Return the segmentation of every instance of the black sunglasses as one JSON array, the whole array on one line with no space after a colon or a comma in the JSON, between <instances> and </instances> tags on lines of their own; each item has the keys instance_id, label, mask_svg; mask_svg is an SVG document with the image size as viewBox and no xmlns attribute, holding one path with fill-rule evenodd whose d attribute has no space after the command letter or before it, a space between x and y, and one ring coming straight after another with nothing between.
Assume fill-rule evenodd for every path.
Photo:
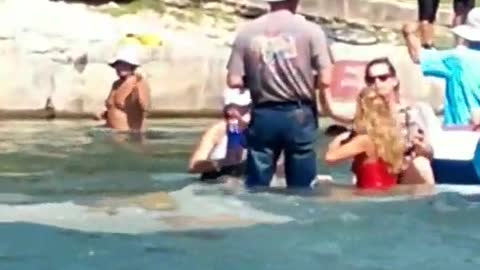
<instances>
[{"instance_id":1,"label":"black sunglasses","mask_svg":"<svg viewBox=\"0 0 480 270\"><path fill-rule=\"evenodd\" d=\"M384 82L393 76L391 75L393 74L382 74L384 75L371 76L367 76L365 79L366 83L369 84L373 84L378 79L382 82Z\"/></svg>"}]
</instances>

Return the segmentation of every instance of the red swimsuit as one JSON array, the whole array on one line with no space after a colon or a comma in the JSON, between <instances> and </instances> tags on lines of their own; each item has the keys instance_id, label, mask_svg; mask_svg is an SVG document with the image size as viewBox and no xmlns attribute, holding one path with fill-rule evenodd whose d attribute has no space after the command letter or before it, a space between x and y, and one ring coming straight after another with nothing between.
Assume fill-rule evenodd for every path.
<instances>
[{"instance_id":1,"label":"red swimsuit","mask_svg":"<svg viewBox=\"0 0 480 270\"><path fill-rule=\"evenodd\" d=\"M374 162L365 162L365 159L361 157L356 157L352 165L352 170L355 174L357 179L357 188L362 189L387 189L395 185L397 181L395 177L388 172L387 166L383 160L379 159Z\"/></svg>"}]
</instances>

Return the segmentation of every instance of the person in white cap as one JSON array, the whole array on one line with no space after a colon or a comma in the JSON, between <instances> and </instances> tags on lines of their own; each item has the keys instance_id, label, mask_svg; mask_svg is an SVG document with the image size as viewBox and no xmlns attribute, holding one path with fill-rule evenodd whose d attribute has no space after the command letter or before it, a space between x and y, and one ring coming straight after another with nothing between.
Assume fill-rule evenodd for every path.
<instances>
[{"instance_id":1,"label":"person in white cap","mask_svg":"<svg viewBox=\"0 0 480 270\"><path fill-rule=\"evenodd\" d=\"M417 25L409 23L403 27L403 32L411 59L416 63L420 64L423 73L427 76L432 76L444 78L446 87L445 91L444 114L443 124L448 127L453 126L465 126L469 125L472 109L480 107L480 73L477 68L480 62L480 8L477 7L472 9L467 16L466 23L453 28L452 31L456 36L464 40L463 44L452 49L442 50L423 49L418 38L415 34Z\"/></svg>"},{"instance_id":2,"label":"person in white cap","mask_svg":"<svg viewBox=\"0 0 480 270\"><path fill-rule=\"evenodd\" d=\"M237 91L229 89L224 92L224 109L223 107L224 118L207 129L201 138L190 158L188 171L191 173L201 173L202 180L213 180L225 175L239 177L244 174L244 162L243 155L239 156L233 153L228 141L227 131L230 123L235 122L238 124L238 129L241 141L243 136L242 133L248 125L251 100L249 91ZM244 144L240 147L244 148Z\"/></svg>"},{"instance_id":3,"label":"person in white cap","mask_svg":"<svg viewBox=\"0 0 480 270\"><path fill-rule=\"evenodd\" d=\"M244 25L236 36L227 66L227 83L229 87L239 89L248 88L252 95L252 120L248 129L247 179L245 184L249 187L260 186L268 186L275 172L280 153L284 154L285 175L289 187L308 188L316 177L317 171L317 158L315 144L318 135L317 94L320 94L320 99L325 110L325 94L330 82L332 61L326 36L320 26L295 15L300 0L266 0L270 5L270 12Z\"/></svg>"},{"instance_id":4,"label":"person in white cap","mask_svg":"<svg viewBox=\"0 0 480 270\"><path fill-rule=\"evenodd\" d=\"M98 115L96 119L106 119L106 126L118 131L143 132L145 129L145 123L146 113L150 105L149 88L148 84L143 76L135 72L139 65L136 48L132 47L127 47L119 50L114 60L108 64L115 69L118 79L112 85L109 95L105 101L106 111Z\"/></svg>"},{"instance_id":5,"label":"person in white cap","mask_svg":"<svg viewBox=\"0 0 480 270\"><path fill-rule=\"evenodd\" d=\"M201 180L208 181L213 181L220 180L224 176L228 177L241 178L245 176L245 159L246 143L244 135L250 121L251 98L249 90L245 91L227 89L224 93L224 118L208 128L201 138L191 156L188 169L189 173L201 173ZM283 167L283 156L281 156L277 163L277 169L274 176L270 182L270 187L284 187L285 183ZM240 138L236 140L235 136L230 136L229 128L231 128L232 123L237 124ZM330 175L317 175L316 180L331 180ZM240 156L236 154L235 144L239 144L240 152Z\"/></svg>"},{"instance_id":6,"label":"person in white cap","mask_svg":"<svg viewBox=\"0 0 480 270\"><path fill-rule=\"evenodd\" d=\"M453 0L454 17L453 21L453 25L454 27L465 23L466 22L467 14L474 8L476 4L476 0ZM463 44L463 40L457 37L457 43L461 44L462 42Z\"/></svg>"}]
</instances>

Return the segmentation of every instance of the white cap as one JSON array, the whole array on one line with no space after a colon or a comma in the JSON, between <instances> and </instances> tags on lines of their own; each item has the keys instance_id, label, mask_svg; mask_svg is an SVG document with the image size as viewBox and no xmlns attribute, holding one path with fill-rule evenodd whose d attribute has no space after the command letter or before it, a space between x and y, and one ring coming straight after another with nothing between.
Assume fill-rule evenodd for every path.
<instances>
[{"instance_id":1,"label":"white cap","mask_svg":"<svg viewBox=\"0 0 480 270\"><path fill-rule=\"evenodd\" d=\"M120 49L113 60L109 62L109 65L112 66L117 62L120 61L128 63L134 66L138 66L140 65L138 57L137 47L135 46L128 46Z\"/></svg>"},{"instance_id":2,"label":"white cap","mask_svg":"<svg viewBox=\"0 0 480 270\"><path fill-rule=\"evenodd\" d=\"M478 8L474 8L469 12L467 16L466 23L462 25L460 25L452 29L453 32L457 35L469 41L480 41L480 7L476 7Z\"/></svg>"},{"instance_id":3,"label":"white cap","mask_svg":"<svg viewBox=\"0 0 480 270\"><path fill-rule=\"evenodd\" d=\"M252 101L251 100L250 91L248 90L232 89L227 89L225 90L224 91L224 106L231 104L233 104L241 106L246 106L250 105Z\"/></svg>"}]
</instances>

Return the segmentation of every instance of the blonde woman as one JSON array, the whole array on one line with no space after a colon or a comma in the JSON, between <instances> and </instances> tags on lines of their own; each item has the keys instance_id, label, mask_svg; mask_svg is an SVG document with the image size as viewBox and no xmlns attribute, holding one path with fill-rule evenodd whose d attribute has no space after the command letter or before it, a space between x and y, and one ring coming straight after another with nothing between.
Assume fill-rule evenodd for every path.
<instances>
[{"instance_id":1,"label":"blonde woman","mask_svg":"<svg viewBox=\"0 0 480 270\"><path fill-rule=\"evenodd\" d=\"M353 131L344 133L336 137L329 145L325 157L325 161L331 165L349 159L353 158L352 170L356 177L356 186L360 189L388 189L397 184L397 175L403 170L404 160L405 144L388 102L383 95L380 94L372 88L366 88L360 94L357 99L357 108L354 119L353 126Z\"/></svg>"}]
</instances>

